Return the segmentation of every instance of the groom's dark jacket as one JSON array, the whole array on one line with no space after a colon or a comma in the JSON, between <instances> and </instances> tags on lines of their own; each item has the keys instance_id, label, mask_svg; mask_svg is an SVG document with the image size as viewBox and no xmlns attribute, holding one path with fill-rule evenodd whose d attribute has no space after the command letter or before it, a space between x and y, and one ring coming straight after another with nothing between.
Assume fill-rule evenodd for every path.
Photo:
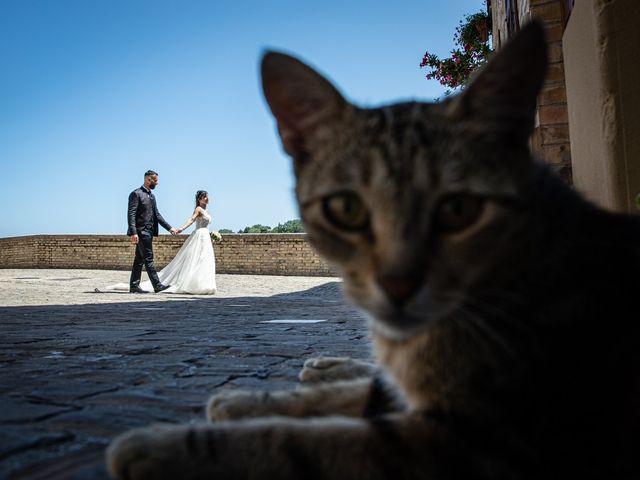
<instances>
[{"instance_id":1,"label":"groom's dark jacket","mask_svg":"<svg viewBox=\"0 0 640 480\"><path fill-rule=\"evenodd\" d=\"M167 231L173 227L162 217L158 210L152 191L140 186L129 195L128 206L128 226L127 235L131 236L138 233L138 231L143 230L151 231L154 236L158 236L159 231L158 226L159 222Z\"/></svg>"}]
</instances>

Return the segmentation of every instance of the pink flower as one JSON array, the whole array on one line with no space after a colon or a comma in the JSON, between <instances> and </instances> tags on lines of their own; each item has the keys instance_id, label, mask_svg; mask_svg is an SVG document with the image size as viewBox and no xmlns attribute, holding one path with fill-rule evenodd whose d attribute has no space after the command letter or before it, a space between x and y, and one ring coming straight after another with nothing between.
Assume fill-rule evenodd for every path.
<instances>
[{"instance_id":1,"label":"pink flower","mask_svg":"<svg viewBox=\"0 0 640 480\"><path fill-rule=\"evenodd\" d=\"M428 65L429 58L429 54L427 51L424 55L422 60L420 64L420 68L422 68Z\"/></svg>"}]
</instances>

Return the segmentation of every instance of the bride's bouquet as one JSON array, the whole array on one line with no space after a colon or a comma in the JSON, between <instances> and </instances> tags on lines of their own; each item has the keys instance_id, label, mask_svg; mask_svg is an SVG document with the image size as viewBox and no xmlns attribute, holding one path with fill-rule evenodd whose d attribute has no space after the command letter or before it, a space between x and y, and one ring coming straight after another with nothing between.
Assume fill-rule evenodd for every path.
<instances>
[{"instance_id":1,"label":"bride's bouquet","mask_svg":"<svg viewBox=\"0 0 640 480\"><path fill-rule=\"evenodd\" d=\"M221 242L222 240L222 235L217 231L214 230L210 232L210 235L212 243Z\"/></svg>"}]
</instances>

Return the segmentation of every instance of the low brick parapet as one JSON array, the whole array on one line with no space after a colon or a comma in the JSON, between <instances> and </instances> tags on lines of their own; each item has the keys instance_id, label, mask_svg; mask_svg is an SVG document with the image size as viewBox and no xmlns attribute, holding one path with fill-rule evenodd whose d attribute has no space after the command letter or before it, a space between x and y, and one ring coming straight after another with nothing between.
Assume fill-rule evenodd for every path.
<instances>
[{"instance_id":1,"label":"low brick parapet","mask_svg":"<svg viewBox=\"0 0 640 480\"><path fill-rule=\"evenodd\" d=\"M0 238L0 268L55 268L127 270L131 268L135 250L128 237L124 235L33 235L29 236ZM307 241L305 234L224 234L222 242L217 242L214 246L216 258L216 269L218 273L241 274L321 276L331 276L335 274L324 260L313 250ZM175 255L188 235L161 235L154 240L154 253L158 268L163 268Z\"/></svg>"}]
</instances>

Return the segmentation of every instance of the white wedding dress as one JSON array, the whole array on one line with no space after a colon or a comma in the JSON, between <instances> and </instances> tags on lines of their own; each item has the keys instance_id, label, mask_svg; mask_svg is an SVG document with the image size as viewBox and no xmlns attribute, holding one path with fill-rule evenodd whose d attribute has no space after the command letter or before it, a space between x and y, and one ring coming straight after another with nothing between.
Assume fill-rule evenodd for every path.
<instances>
[{"instance_id":1,"label":"white wedding dress","mask_svg":"<svg viewBox=\"0 0 640 480\"><path fill-rule=\"evenodd\" d=\"M179 293L204 295L216 293L215 266L215 256L208 226L211 221L211 217L206 211L202 211L195 221L196 228L186 240L171 262L158 273L161 283L171 287L160 293ZM129 284L122 283L106 287L103 291L129 291ZM140 287L146 291L153 292L152 283L148 280L140 283Z\"/></svg>"}]
</instances>

